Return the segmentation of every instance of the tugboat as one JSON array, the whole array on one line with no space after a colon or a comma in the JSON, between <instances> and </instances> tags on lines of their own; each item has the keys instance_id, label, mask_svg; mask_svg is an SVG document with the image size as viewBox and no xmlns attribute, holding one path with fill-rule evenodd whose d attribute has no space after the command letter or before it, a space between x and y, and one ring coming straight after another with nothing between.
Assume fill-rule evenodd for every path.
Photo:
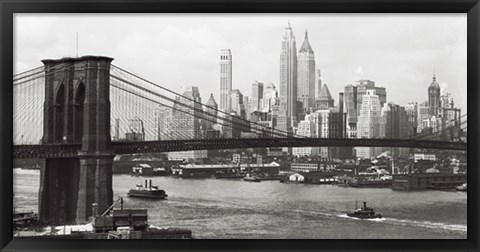
<instances>
[{"instance_id":1,"label":"tugboat","mask_svg":"<svg viewBox=\"0 0 480 252\"><path fill-rule=\"evenodd\" d=\"M135 189L130 189L130 191L126 194L130 197L149 198L160 199L164 199L168 196L163 189L158 189L158 186L152 186L152 180L149 181L149 185L147 185L147 180L145 180L145 186L144 188L142 184L137 184Z\"/></svg>"},{"instance_id":2,"label":"tugboat","mask_svg":"<svg viewBox=\"0 0 480 252\"><path fill-rule=\"evenodd\" d=\"M368 208L366 205L366 202L363 202L363 207L355 210L353 212L347 213L347 216L352 217L363 219L367 219L382 218L382 215L380 214L376 214L374 210L372 208Z\"/></svg>"}]
</instances>

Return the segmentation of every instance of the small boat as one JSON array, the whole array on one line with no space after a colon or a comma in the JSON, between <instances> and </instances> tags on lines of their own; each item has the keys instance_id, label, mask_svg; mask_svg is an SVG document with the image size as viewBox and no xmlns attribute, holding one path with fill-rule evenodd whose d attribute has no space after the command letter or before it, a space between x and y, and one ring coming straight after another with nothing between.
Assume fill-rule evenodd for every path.
<instances>
[{"instance_id":1,"label":"small boat","mask_svg":"<svg viewBox=\"0 0 480 252\"><path fill-rule=\"evenodd\" d=\"M244 181L253 182L261 182L260 178L259 178L255 176L250 176L248 175L244 177Z\"/></svg>"},{"instance_id":2,"label":"small boat","mask_svg":"<svg viewBox=\"0 0 480 252\"><path fill-rule=\"evenodd\" d=\"M456 190L459 191L467 191L467 183L465 183L461 185L456 187Z\"/></svg>"},{"instance_id":3,"label":"small boat","mask_svg":"<svg viewBox=\"0 0 480 252\"><path fill-rule=\"evenodd\" d=\"M352 217L363 219L367 219L382 218L382 215L380 214L376 214L374 210L372 208L368 208L366 205L366 202L363 202L363 207L355 210L353 212L347 213L347 216Z\"/></svg>"},{"instance_id":4,"label":"small boat","mask_svg":"<svg viewBox=\"0 0 480 252\"><path fill-rule=\"evenodd\" d=\"M158 186L153 186L152 184L152 180L149 181L149 185L147 184L147 180L145 180L145 187L141 184L137 184L135 189L130 189L130 191L126 194L130 197L149 198L160 199L164 199L168 196L163 189L158 189Z\"/></svg>"}]
</instances>

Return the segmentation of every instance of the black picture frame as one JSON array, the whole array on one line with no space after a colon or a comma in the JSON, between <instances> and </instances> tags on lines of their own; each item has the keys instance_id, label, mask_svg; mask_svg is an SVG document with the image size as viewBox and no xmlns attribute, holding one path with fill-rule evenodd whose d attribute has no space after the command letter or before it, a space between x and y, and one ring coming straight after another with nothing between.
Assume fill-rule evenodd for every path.
<instances>
[{"instance_id":1,"label":"black picture frame","mask_svg":"<svg viewBox=\"0 0 480 252\"><path fill-rule=\"evenodd\" d=\"M159 250L164 251L282 251L311 251L315 250L356 251L389 250L410 251L479 251L479 184L480 179L478 170L480 157L478 147L480 140L478 132L480 113L478 98L480 98L479 88L480 18L480 0L298 0L245 0L144 0L140 1L128 0L112 0L86 1L74 0L70 1L46 0L1 0L1 61L0 66L1 84L0 115L1 121L0 128L1 196L0 221L1 225L0 242L2 251L18 251L22 250L45 251L83 251L87 250L98 251L106 250L123 251ZM12 117L13 29L13 13L154 13L164 13L467 13L468 38L468 109L471 114L468 118L468 125L471 130L468 135L468 232L466 240L130 240L126 241L98 240L43 240L13 239L12 224L13 187L12 172Z\"/></svg>"}]
</instances>

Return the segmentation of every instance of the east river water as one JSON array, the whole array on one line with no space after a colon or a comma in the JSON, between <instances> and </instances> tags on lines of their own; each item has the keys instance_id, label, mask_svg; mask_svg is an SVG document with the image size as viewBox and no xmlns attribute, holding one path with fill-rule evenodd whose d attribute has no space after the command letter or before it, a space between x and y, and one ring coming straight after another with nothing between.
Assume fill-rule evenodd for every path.
<instances>
[{"instance_id":1,"label":"east river water","mask_svg":"<svg viewBox=\"0 0 480 252\"><path fill-rule=\"evenodd\" d=\"M394 191L388 188L371 189L367 188L351 188L332 185L287 184L276 181L263 181L259 183L246 182L241 180L203 179L182 179L170 177L157 177L145 178L126 175L113 175L114 198L123 197L125 208L148 208L149 223L159 227L178 227L191 229L195 238L215 239L219 238L254 239L258 238L313 239L440 239L467 239L467 196L466 192L444 191ZM37 213L39 181L39 170L30 170L14 169L14 204L17 210L33 210ZM153 183L166 191L169 196L167 200L152 200L126 197L128 190L137 184L144 183L144 179L152 179ZM375 220L363 220L347 217L345 213L354 209L356 200L360 203L364 200L385 218Z\"/></svg>"}]
</instances>

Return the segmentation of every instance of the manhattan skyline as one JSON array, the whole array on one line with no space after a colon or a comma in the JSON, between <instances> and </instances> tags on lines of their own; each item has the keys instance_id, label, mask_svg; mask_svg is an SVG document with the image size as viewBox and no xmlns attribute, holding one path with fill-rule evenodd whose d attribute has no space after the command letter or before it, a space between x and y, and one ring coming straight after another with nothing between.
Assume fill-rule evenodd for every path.
<instances>
[{"instance_id":1,"label":"manhattan skyline","mask_svg":"<svg viewBox=\"0 0 480 252\"><path fill-rule=\"evenodd\" d=\"M303 41L304 33L307 28L309 41L315 53L316 68L321 70L323 83L327 84L337 105L338 93L343 91L345 86L361 79L374 80L378 86L385 87L389 95L387 101L404 105L410 102L422 102L427 100L427 88L431 81L431 75L435 73L441 88L453 95L456 105L466 112L466 16L462 14L370 15L283 14L235 15L182 15L78 15L16 14L15 19L15 73L23 71L40 65L40 60L46 58L75 57L75 31L79 32L79 55L98 54L114 57L116 64L142 74L148 79L180 92L179 86L198 86L203 101L207 101L212 92L216 101L220 101L219 92L220 88L218 59L220 50L224 48L231 49L233 57L232 89L239 89L243 95L251 96L251 85L256 81L273 84L279 89L279 54L283 32L289 19L298 45ZM116 26L128 26L127 20L137 27L127 36L119 35ZM138 65L138 59L149 63ZM150 23L147 27L141 26L145 23ZM40 46L46 50L36 50Z\"/></svg>"}]
</instances>

